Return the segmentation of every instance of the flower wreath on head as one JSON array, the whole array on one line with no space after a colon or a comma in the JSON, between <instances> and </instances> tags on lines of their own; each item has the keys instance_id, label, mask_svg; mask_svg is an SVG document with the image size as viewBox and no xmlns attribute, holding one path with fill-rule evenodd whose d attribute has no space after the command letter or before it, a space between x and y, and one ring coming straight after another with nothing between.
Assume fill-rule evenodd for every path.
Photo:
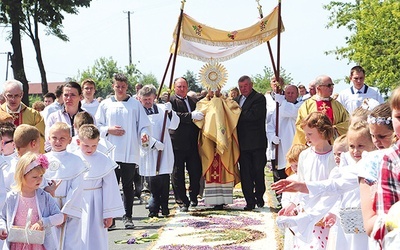
<instances>
[{"instance_id":1,"label":"flower wreath on head","mask_svg":"<svg viewBox=\"0 0 400 250\"><path fill-rule=\"evenodd\" d=\"M367 121L369 124L373 124L384 125L384 124L388 125L392 122L392 118L390 117L374 117L370 115L368 115Z\"/></svg>"},{"instance_id":2,"label":"flower wreath on head","mask_svg":"<svg viewBox=\"0 0 400 250\"><path fill-rule=\"evenodd\" d=\"M42 154L39 154L36 159L37 160L32 161L25 169L24 175L26 174L34 168L38 166L40 166L45 169L48 169L49 164L48 160L46 156Z\"/></svg>"}]
</instances>

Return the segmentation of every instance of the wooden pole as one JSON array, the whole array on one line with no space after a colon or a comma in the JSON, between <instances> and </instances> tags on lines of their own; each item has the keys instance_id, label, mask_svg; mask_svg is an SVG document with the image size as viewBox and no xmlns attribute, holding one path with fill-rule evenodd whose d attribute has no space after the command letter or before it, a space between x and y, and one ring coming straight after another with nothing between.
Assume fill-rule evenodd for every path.
<instances>
[{"instance_id":1,"label":"wooden pole","mask_svg":"<svg viewBox=\"0 0 400 250\"><path fill-rule=\"evenodd\" d=\"M170 81L169 90L171 90L173 82L174 76L174 72L176 63L176 59L179 45L179 42L181 30L183 15L184 6L185 0L182 0L181 3L180 18L179 16L178 26L175 44L175 50L173 56L173 60L170 78ZM164 142L164 136L166 127L166 123L168 115L168 111L165 111L162 129L161 133L160 142ZM156 174L158 175L160 167L162 152L163 151L159 151L158 153L156 169ZM168 95L167 100L168 102L170 98L170 91L168 91Z\"/></svg>"},{"instance_id":2,"label":"wooden pole","mask_svg":"<svg viewBox=\"0 0 400 250\"><path fill-rule=\"evenodd\" d=\"M280 82L280 53L281 33L281 0L279 0L278 9L278 24L277 43L277 68L275 73L275 77L278 82L278 91L281 95L283 90L280 89L281 80ZM279 136L279 104L280 103L276 102L276 136ZM275 152L275 161L277 165L278 163L278 158L279 154L278 153L278 149L279 145L276 145Z\"/></svg>"},{"instance_id":3,"label":"wooden pole","mask_svg":"<svg viewBox=\"0 0 400 250\"><path fill-rule=\"evenodd\" d=\"M159 89L156 100L159 100L161 93L164 83L166 77L170 64L173 54L171 52L169 58L164 74L162 80L160 84Z\"/></svg>"},{"instance_id":4,"label":"wooden pole","mask_svg":"<svg viewBox=\"0 0 400 250\"><path fill-rule=\"evenodd\" d=\"M273 54L270 43L271 42L267 41L267 45L271 61L271 62L273 69L274 75L276 75L277 68L276 70L276 68L274 59ZM259 2L259 0L256 0L256 1L258 5L259 15L261 19L263 18L263 14L262 7Z\"/></svg>"}]
</instances>

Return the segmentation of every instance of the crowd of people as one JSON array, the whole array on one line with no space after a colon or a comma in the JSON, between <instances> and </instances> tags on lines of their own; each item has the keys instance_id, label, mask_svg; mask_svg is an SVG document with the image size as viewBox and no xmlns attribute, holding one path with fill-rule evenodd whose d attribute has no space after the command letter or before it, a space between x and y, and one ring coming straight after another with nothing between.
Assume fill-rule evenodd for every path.
<instances>
[{"instance_id":1,"label":"crowd of people","mask_svg":"<svg viewBox=\"0 0 400 250\"><path fill-rule=\"evenodd\" d=\"M308 89L303 85L285 84L282 78L271 78L271 90L264 94L256 92L250 77L244 75L238 79L238 85L225 95L218 89L210 89L198 94L190 92L187 80L183 77L175 78L173 94L165 93L157 101L157 89L152 85L136 84L136 95L129 93L127 76L115 73L112 83L113 94L103 100L95 99L96 83L89 78L81 82L68 82L42 97L44 102L35 102L31 108L22 103L23 92L22 83L12 80L5 82L3 90L4 102L0 108L1 155L0 188L0 239L5 248L20 249L108 249L107 229L115 227L115 218L121 216L125 229L134 229L133 206L135 198L141 203L143 199L142 191L147 188L151 195L147 205L150 217L169 216L170 183L180 212L184 213L196 208L203 197L205 204L219 210L233 202L233 188L240 182L246 205L242 208L247 212L265 206L265 168L269 162L274 178L272 189L276 191L279 213L277 225L286 229L284 249L339 249L378 249L392 243L396 239L386 226L386 215L400 197L398 162L398 152L400 89L394 90L389 103L385 103L377 90L364 84L365 72L361 66L355 66L350 73L351 87L333 96L334 83L328 75L322 75L310 82Z\"/></svg>"},{"instance_id":2,"label":"crowd of people","mask_svg":"<svg viewBox=\"0 0 400 250\"><path fill-rule=\"evenodd\" d=\"M400 200L400 177L398 169L399 155L398 151L400 131L398 125L399 114L400 88L394 89L388 102L384 102L378 91L364 84L365 72L362 67L356 66L351 69L349 78L353 84L350 88L344 90L336 96L332 96L334 84L328 76L317 77L312 83L316 91L315 95L311 95L300 105L295 125L296 133L293 138L291 147L287 152L286 172L289 176L272 184L272 188L278 195L282 195L282 207L276 220L278 226L286 229L285 238L285 249L396 249L400 246L398 224L400 216L395 204ZM284 139L273 138L277 144ZM396 217L388 217L391 212Z\"/></svg>"}]
</instances>

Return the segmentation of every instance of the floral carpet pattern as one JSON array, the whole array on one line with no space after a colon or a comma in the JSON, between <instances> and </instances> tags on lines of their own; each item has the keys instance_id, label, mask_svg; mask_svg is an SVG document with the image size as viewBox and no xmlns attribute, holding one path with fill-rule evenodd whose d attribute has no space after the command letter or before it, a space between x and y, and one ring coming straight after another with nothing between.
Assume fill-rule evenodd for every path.
<instances>
[{"instance_id":1,"label":"floral carpet pattern","mask_svg":"<svg viewBox=\"0 0 400 250\"><path fill-rule=\"evenodd\" d=\"M214 250L218 249L239 250L265 249L266 244L272 248L267 249L276 249L275 235L273 214L268 207L258 208L252 211L242 211L246 201L242 198L235 198L234 203L224 207L224 210L215 210L200 203L196 209L192 209L187 213L177 212L175 215L164 228L155 245L151 249L170 250Z\"/></svg>"}]
</instances>

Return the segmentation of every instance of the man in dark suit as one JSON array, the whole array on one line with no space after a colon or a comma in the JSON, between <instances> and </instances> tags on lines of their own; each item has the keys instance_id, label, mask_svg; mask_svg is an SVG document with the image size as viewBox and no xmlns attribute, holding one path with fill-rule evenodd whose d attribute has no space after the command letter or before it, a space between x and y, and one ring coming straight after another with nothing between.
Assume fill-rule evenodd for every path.
<instances>
[{"instance_id":1,"label":"man in dark suit","mask_svg":"<svg viewBox=\"0 0 400 250\"><path fill-rule=\"evenodd\" d=\"M249 211L255 208L255 204L259 207L263 207L264 203L263 196L266 190L264 174L264 170L266 163L266 147L267 143L266 138L265 122L266 116L266 101L265 96L257 92L253 88L253 84L249 76L243 76L238 80L238 84L241 95L234 99L238 102L242 109L238 123L237 128L240 152L239 160L242 189L246 202L244 209Z\"/></svg>"},{"instance_id":2,"label":"man in dark suit","mask_svg":"<svg viewBox=\"0 0 400 250\"><path fill-rule=\"evenodd\" d=\"M192 120L201 120L205 117L201 112L195 111L197 99L187 96L188 86L186 79L182 78L175 79L174 86L175 95L171 96L170 101L172 105L172 108L180 118L180 122L179 127L175 130L170 130L170 134L172 142L174 154L174 168L172 174L172 183L176 202L179 204L182 212L187 212L190 205L194 207L198 205L197 195L199 194L200 180L202 173L202 169L201 162L198 151L198 140L199 128L194 124ZM186 195L185 178L185 165L189 174L190 186L189 191L190 201Z\"/></svg>"}]
</instances>

